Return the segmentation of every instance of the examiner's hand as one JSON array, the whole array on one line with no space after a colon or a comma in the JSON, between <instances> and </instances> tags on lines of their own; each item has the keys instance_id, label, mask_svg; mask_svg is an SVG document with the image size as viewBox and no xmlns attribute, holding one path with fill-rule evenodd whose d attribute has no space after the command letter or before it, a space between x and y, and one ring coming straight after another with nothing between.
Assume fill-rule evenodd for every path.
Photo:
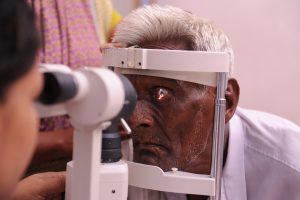
<instances>
[{"instance_id":1,"label":"examiner's hand","mask_svg":"<svg viewBox=\"0 0 300 200\"><path fill-rule=\"evenodd\" d=\"M102 45L101 44L100 51L102 54L104 50L104 49L109 48L122 48L126 47L126 46L120 43L107 43Z\"/></svg>"},{"instance_id":2,"label":"examiner's hand","mask_svg":"<svg viewBox=\"0 0 300 200\"><path fill-rule=\"evenodd\" d=\"M62 199L62 194L65 190L65 172L49 172L45 173L42 173L33 175L28 177L24 179L19 182L15 191L12 197L12 200L58 200Z\"/></svg>"}]
</instances>

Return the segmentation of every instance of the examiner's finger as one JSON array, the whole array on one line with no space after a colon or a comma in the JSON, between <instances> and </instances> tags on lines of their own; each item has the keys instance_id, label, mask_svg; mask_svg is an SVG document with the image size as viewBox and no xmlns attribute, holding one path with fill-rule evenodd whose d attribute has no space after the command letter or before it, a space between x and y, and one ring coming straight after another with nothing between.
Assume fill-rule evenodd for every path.
<instances>
[{"instance_id":1,"label":"examiner's finger","mask_svg":"<svg viewBox=\"0 0 300 200\"><path fill-rule=\"evenodd\" d=\"M101 54L102 53L104 49L109 48L122 48L127 47L123 44L119 43L106 43L108 44L101 45L100 50Z\"/></svg>"},{"instance_id":2,"label":"examiner's finger","mask_svg":"<svg viewBox=\"0 0 300 200\"><path fill-rule=\"evenodd\" d=\"M42 173L33 175L26 178L19 182L16 189L12 199L15 200L38 200L55 199L61 196L61 195L65 190L65 172L49 172L45 173Z\"/></svg>"},{"instance_id":3,"label":"examiner's finger","mask_svg":"<svg viewBox=\"0 0 300 200\"><path fill-rule=\"evenodd\" d=\"M34 175L36 179L36 183L39 184L38 188L41 193L46 195L57 194L61 193L65 191L65 172L45 172L47 173L42 173Z\"/></svg>"}]
</instances>

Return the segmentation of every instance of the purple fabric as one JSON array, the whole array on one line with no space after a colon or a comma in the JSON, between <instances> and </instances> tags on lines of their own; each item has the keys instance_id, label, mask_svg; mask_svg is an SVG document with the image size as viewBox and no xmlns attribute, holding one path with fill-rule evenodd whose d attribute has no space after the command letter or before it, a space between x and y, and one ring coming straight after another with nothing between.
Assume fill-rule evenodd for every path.
<instances>
[{"instance_id":1,"label":"purple fabric","mask_svg":"<svg viewBox=\"0 0 300 200\"><path fill-rule=\"evenodd\" d=\"M83 66L100 66L101 60L101 54L98 47L100 47L88 0L28 0L29 4L31 4L36 13L38 18L37 25L41 32L42 42L42 46L39 57L41 63L62 64L66 65L72 68L75 68ZM40 131L49 131L67 128L71 126L68 119L65 117L54 117L52 118L42 119L41 122Z\"/></svg>"}]
</instances>

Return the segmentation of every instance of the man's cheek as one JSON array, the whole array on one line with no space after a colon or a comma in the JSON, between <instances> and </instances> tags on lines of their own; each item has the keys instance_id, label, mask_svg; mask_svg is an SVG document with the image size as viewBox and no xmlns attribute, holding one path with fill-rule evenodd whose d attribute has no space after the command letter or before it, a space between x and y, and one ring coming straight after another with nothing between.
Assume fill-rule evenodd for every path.
<instances>
[{"instance_id":1,"label":"man's cheek","mask_svg":"<svg viewBox=\"0 0 300 200\"><path fill-rule=\"evenodd\" d=\"M201 159L202 155L208 146L209 138L209 137L212 133L212 125L205 122L203 115L201 112L198 112L195 117L191 126L189 130L183 135L182 140L183 145L182 149L183 149L181 156L182 166L186 166L187 164L195 161L196 160Z\"/></svg>"}]
</instances>

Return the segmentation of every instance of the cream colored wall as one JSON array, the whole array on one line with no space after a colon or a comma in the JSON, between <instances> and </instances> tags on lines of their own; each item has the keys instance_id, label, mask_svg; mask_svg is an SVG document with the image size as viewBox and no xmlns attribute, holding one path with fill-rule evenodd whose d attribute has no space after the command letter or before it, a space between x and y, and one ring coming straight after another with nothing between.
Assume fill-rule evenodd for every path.
<instances>
[{"instance_id":1,"label":"cream colored wall","mask_svg":"<svg viewBox=\"0 0 300 200\"><path fill-rule=\"evenodd\" d=\"M124 16L130 12L136 5L134 4L136 4L136 0L111 0L115 8L116 9Z\"/></svg>"},{"instance_id":2,"label":"cream colored wall","mask_svg":"<svg viewBox=\"0 0 300 200\"><path fill-rule=\"evenodd\" d=\"M235 76L239 81L241 89L241 94L240 105L243 107L261 110L273 113L289 119L300 125L300 24L300 0L250 0L246 1L234 0L221 1L217 0L157 0L162 4L171 4L196 13L201 16L212 19L223 28L230 38L235 52Z\"/></svg>"},{"instance_id":3,"label":"cream colored wall","mask_svg":"<svg viewBox=\"0 0 300 200\"><path fill-rule=\"evenodd\" d=\"M247 108L256 109L273 113L289 119L300 125L300 110L299 106L300 98L300 0L250 0L246 1L234 0L228 0L224 1L216 0L157 0L161 4L169 4L177 6L193 12L199 15L213 20L224 29L230 38L235 52L235 76L240 83L241 91L240 106ZM130 0L114 0L120 7Z\"/></svg>"}]
</instances>

